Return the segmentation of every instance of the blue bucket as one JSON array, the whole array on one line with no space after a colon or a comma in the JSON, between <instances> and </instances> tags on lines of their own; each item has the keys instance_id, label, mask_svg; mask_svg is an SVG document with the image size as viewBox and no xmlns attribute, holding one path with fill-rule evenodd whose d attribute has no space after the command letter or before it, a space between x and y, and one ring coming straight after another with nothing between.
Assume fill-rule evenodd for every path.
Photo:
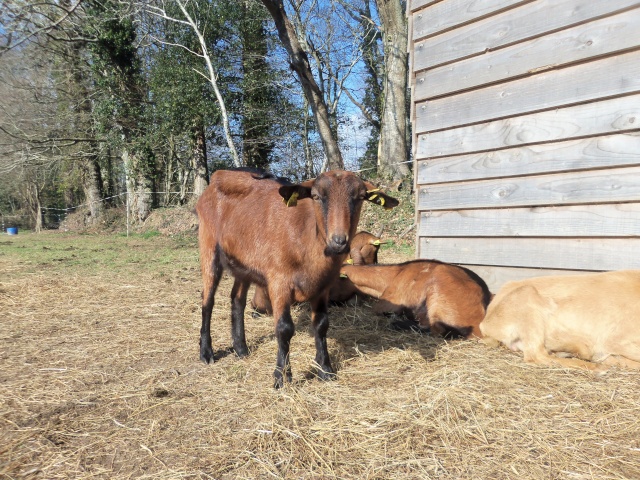
<instances>
[{"instance_id":1,"label":"blue bucket","mask_svg":"<svg viewBox=\"0 0 640 480\"><path fill-rule=\"evenodd\" d=\"M18 227L7 227L6 231L8 235L17 235L18 233Z\"/></svg>"}]
</instances>

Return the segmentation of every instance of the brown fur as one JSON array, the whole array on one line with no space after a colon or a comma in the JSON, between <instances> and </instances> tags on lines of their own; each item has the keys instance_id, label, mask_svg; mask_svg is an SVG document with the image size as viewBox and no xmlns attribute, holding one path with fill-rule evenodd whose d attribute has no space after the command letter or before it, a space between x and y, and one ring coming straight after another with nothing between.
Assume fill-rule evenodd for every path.
<instances>
[{"instance_id":1,"label":"brown fur","mask_svg":"<svg viewBox=\"0 0 640 480\"><path fill-rule=\"evenodd\" d=\"M592 370L605 370L607 365L617 365L640 369L640 271L627 270L594 274L540 277L505 284L490 305L485 320L479 325L487 343L496 345L500 342L515 351L522 351L526 362ZM572 358L562 358L553 354L576 357Z\"/></svg>"},{"instance_id":2,"label":"brown fur","mask_svg":"<svg viewBox=\"0 0 640 480\"><path fill-rule=\"evenodd\" d=\"M341 272L347 275L358 291L379 299L374 308L377 313L392 313L407 314L412 317L423 327L430 327L432 333L440 335L451 333L466 337L473 335L479 337L483 336L478 327L484 316L491 295L484 281L472 272L462 267L431 260L418 260L396 265L357 266L343 266Z\"/></svg>"},{"instance_id":3,"label":"brown fur","mask_svg":"<svg viewBox=\"0 0 640 480\"><path fill-rule=\"evenodd\" d=\"M282 386L284 377L291 379L288 359L289 344L294 328L290 315L290 305L295 301L310 300L312 308L312 323L316 332L317 362L320 367L319 377L327 379L333 375L326 347L326 332L328 328L327 305L329 289L349 251L349 241L354 237L363 199L392 208L399 203L381 192L374 196L367 192L376 188L350 172L338 171L328 172L315 179L296 185L275 179L257 170L216 171L211 177L210 185L197 202L196 209L200 220L199 239L203 286L202 323L200 343L201 359L206 362L214 361L210 332L210 320L215 294L223 269L228 269L235 279L232 291L232 332L234 349L240 357L248 354L244 333L244 312L247 292L251 283L266 287L272 303L279 349L276 370L276 386Z\"/></svg>"},{"instance_id":4,"label":"brown fur","mask_svg":"<svg viewBox=\"0 0 640 480\"><path fill-rule=\"evenodd\" d=\"M379 238L366 231L359 231L353 238L351 242L349 256L346 262L352 261L354 265L367 265L377 263L377 255L381 242ZM330 302L343 302L348 300L355 295L357 291L351 282L347 279L342 278L335 281L331 287L330 292ZM272 315L272 310L271 304L265 287L256 286L254 294L250 304L253 309L258 313Z\"/></svg>"}]
</instances>

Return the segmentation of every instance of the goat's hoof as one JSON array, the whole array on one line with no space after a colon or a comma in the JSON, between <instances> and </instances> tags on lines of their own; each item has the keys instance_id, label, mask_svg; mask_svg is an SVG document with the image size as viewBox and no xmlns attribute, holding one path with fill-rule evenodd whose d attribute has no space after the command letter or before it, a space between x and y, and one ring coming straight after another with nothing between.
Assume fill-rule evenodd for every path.
<instances>
[{"instance_id":1,"label":"goat's hoof","mask_svg":"<svg viewBox=\"0 0 640 480\"><path fill-rule=\"evenodd\" d=\"M239 358L243 358L249 355L249 350L247 346L246 345L238 348L234 347L234 350L236 354Z\"/></svg>"},{"instance_id":2,"label":"goat's hoof","mask_svg":"<svg viewBox=\"0 0 640 480\"><path fill-rule=\"evenodd\" d=\"M292 381L292 375L290 371L287 372L286 375L283 375L281 370L277 369L276 369L274 373L274 388L277 389L283 388L286 380L286 383L291 383Z\"/></svg>"},{"instance_id":3,"label":"goat's hoof","mask_svg":"<svg viewBox=\"0 0 640 480\"><path fill-rule=\"evenodd\" d=\"M316 374L316 375L320 380L325 381L333 381L337 380L337 375L331 370L321 370L319 369Z\"/></svg>"},{"instance_id":4,"label":"goat's hoof","mask_svg":"<svg viewBox=\"0 0 640 480\"><path fill-rule=\"evenodd\" d=\"M201 350L200 354L200 358L203 362L208 364L216 362L215 361L215 357L212 349L204 349L206 350Z\"/></svg>"}]
</instances>

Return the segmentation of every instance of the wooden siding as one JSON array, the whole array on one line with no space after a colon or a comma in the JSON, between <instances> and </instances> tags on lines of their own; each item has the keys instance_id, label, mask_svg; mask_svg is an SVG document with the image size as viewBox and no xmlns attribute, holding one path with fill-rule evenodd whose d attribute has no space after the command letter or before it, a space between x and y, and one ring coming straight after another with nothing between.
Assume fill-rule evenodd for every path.
<instances>
[{"instance_id":1,"label":"wooden siding","mask_svg":"<svg viewBox=\"0 0 640 480\"><path fill-rule=\"evenodd\" d=\"M640 269L640 201L640 34L640 1L612 0L597 2L590 0L417 0L409 3L412 110L418 228L417 256L463 264L481 274L495 292L505 281L541 275L634 268Z\"/></svg>"}]
</instances>

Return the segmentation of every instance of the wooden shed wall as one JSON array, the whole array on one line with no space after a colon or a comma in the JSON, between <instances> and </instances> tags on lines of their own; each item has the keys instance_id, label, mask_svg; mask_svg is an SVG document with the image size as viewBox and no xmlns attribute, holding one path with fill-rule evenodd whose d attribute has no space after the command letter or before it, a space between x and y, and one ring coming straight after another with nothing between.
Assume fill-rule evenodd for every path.
<instances>
[{"instance_id":1,"label":"wooden shed wall","mask_svg":"<svg viewBox=\"0 0 640 480\"><path fill-rule=\"evenodd\" d=\"M640 268L640 2L628 0L413 0L408 3L414 149L418 223L417 256L463 264L479 273L495 292L507 280L548 274Z\"/></svg>"}]
</instances>

